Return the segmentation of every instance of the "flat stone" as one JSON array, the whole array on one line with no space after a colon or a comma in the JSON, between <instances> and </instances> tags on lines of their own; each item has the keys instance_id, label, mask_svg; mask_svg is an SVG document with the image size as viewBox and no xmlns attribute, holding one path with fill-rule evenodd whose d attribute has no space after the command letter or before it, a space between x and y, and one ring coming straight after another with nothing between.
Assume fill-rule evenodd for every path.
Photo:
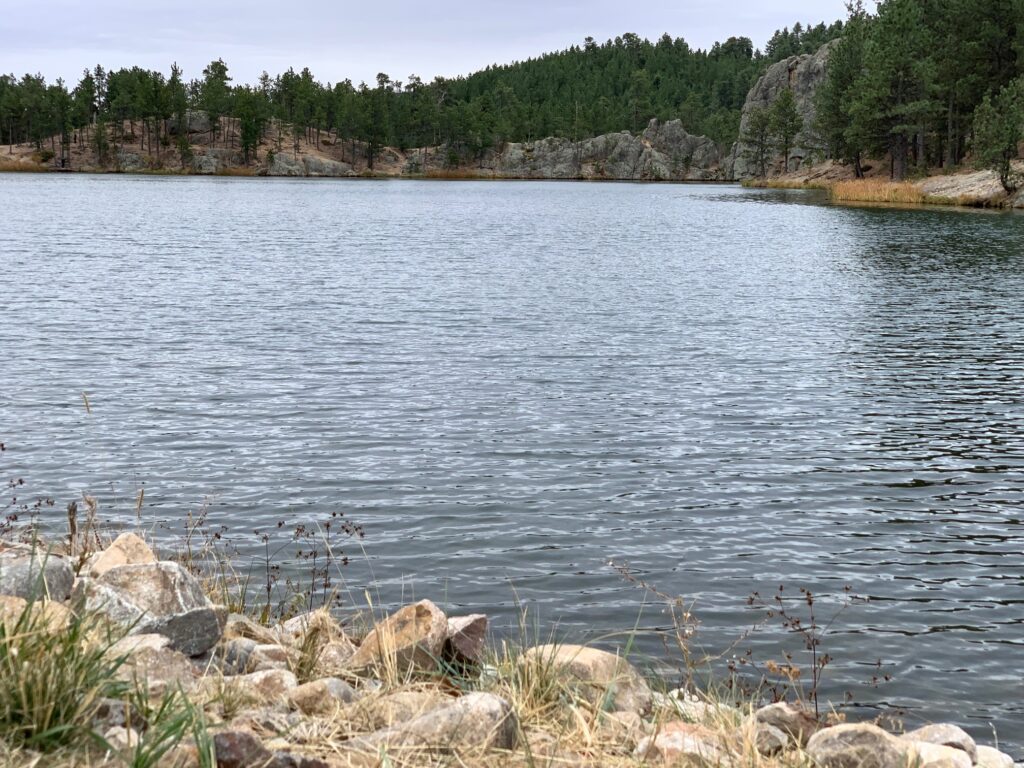
<instances>
[{"instance_id":1,"label":"flat stone","mask_svg":"<svg viewBox=\"0 0 1024 768\"><path fill-rule=\"evenodd\" d=\"M343 705L352 703L358 696L355 690L348 683L336 678L325 678L301 685L289 692L288 699L291 706L308 715L330 715Z\"/></svg>"},{"instance_id":2,"label":"flat stone","mask_svg":"<svg viewBox=\"0 0 1024 768\"><path fill-rule=\"evenodd\" d=\"M806 746L806 753L822 768L906 768L911 755L910 744L871 724L844 724L820 730L811 737Z\"/></svg>"},{"instance_id":3,"label":"flat stone","mask_svg":"<svg viewBox=\"0 0 1024 768\"><path fill-rule=\"evenodd\" d=\"M801 706L789 703L781 702L760 708L753 714L757 721L773 726L784 733L800 746L805 746L812 735L820 729L821 725L812 713Z\"/></svg>"},{"instance_id":4,"label":"flat stone","mask_svg":"<svg viewBox=\"0 0 1024 768\"><path fill-rule=\"evenodd\" d=\"M1014 768L1014 763L1013 758L997 749L987 746L977 745L977 758L976 765L980 768Z\"/></svg>"},{"instance_id":5,"label":"flat stone","mask_svg":"<svg viewBox=\"0 0 1024 768\"><path fill-rule=\"evenodd\" d=\"M973 738L958 726L950 724L931 724L907 733L901 737L911 742L923 742L955 748L964 751L970 758L972 765L977 759L977 746Z\"/></svg>"},{"instance_id":6,"label":"flat stone","mask_svg":"<svg viewBox=\"0 0 1024 768\"><path fill-rule=\"evenodd\" d=\"M86 609L101 611L113 621L128 628L131 634L161 634L168 638L172 647L190 656L200 655L214 646L221 637L223 616L207 598L197 580L179 564L167 562L114 566L97 578L80 578L75 586L75 598L83 601Z\"/></svg>"},{"instance_id":7,"label":"flat stone","mask_svg":"<svg viewBox=\"0 0 1024 768\"><path fill-rule=\"evenodd\" d=\"M458 661L465 663L475 664L480 662L484 651L488 621L487 616L482 614L449 618L447 624L447 647L451 655Z\"/></svg>"},{"instance_id":8,"label":"flat stone","mask_svg":"<svg viewBox=\"0 0 1024 768\"><path fill-rule=\"evenodd\" d=\"M613 653L578 645L541 645L526 650L520 658L520 664L534 664L549 668L544 671L559 675L565 684L583 698L604 711L632 711L643 715L651 711L653 698L647 683L635 668L629 662Z\"/></svg>"},{"instance_id":9,"label":"flat stone","mask_svg":"<svg viewBox=\"0 0 1024 768\"><path fill-rule=\"evenodd\" d=\"M493 694L476 692L460 697L447 706L426 713L410 721L351 741L350 746L356 751L377 752L381 747L453 750L457 752L482 752L494 749L510 750L516 747L519 722L509 702Z\"/></svg>"},{"instance_id":10,"label":"flat stone","mask_svg":"<svg viewBox=\"0 0 1024 768\"><path fill-rule=\"evenodd\" d=\"M151 564L157 562L156 556L143 539L132 533L122 533L102 552L94 559L90 560L88 574L93 577L98 577L115 567L123 565Z\"/></svg>"},{"instance_id":11,"label":"flat stone","mask_svg":"<svg viewBox=\"0 0 1024 768\"><path fill-rule=\"evenodd\" d=\"M652 736L642 738L633 755L644 761L672 765L685 761L694 761L711 765L723 765L729 763L729 756L722 743L721 738L715 731L700 725L678 721L664 723Z\"/></svg>"},{"instance_id":12,"label":"flat stone","mask_svg":"<svg viewBox=\"0 0 1024 768\"><path fill-rule=\"evenodd\" d=\"M169 647L170 641L167 637L157 634L139 634L125 636L116 642L108 651L108 655L118 656L123 655L130 655L148 650L153 651L161 651Z\"/></svg>"},{"instance_id":13,"label":"flat stone","mask_svg":"<svg viewBox=\"0 0 1024 768\"><path fill-rule=\"evenodd\" d=\"M57 602L65 602L71 593L75 578L72 566L66 559L39 547L16 544L0 544L0 595L19 597L28 600L34 600L46 597Z\"/></svg>"},{"instance_id":14,"label":"flat stone","mask_svg":"<svg viewBox=\"0 0 1024 768\"><path fill-rule=\"evenodd\" d=\"M382 665L389 666L393 662L400 672L404 672L411 668L428 669L436 668L441 657L447 633L447 617L432 601L424 600L415 604L403 607L377 625L364 639L349 662L351 670L361 670Z\"/></svg>"}]
</instances>

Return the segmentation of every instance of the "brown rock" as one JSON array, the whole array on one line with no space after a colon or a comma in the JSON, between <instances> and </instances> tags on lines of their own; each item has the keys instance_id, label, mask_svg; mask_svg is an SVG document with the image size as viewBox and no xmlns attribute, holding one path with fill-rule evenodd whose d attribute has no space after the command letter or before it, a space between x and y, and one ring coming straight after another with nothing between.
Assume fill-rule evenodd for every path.
<instances>
[{"instance_id":1,"label":"brown rock","mask_svg":"<svg viewBox=\"0 0 1024 768\"><path fill-rule=\"evenodd\" d=\"M719 734L706 727L680 721L674 721L665 724L651 736L642 739L635 750L634 755L645 761L654 761L669 765L685 761L695 761L712 765L722 765L729 762L729 756Z\"/></svg>"},{"instance_id":2,"label":"brown rock","mask_svg":"<svg viewBox=\"0 0 1024 768\"><path fill-rule=\"evenodd\" d=\"M271 761L272 755L263 745L261 741L251 732L236 730L216 734L213 739L217 764L218 768L263 768Z\"/></svg>"},{"instance_id":3,"label":"brown rock","mask_svg":"<svg viewBox=\"0 0 1024 768\"><path fill-rule=\"evenodd\" d=\"M520 664L539 665L538 674L558 674L567 686L595 706L605 711L631 711L643 714L650 712L652 705L652 694L644 679L628 661L614 654L588 647L573 645L543 645L527 649L520 659Z\"/></svg>"},{"instance_id":4,"label":"brown rock","mask_svg":"<svg viewBox=\"0 0 1024 768\"><path fill-rule=\"evenodd\" d=\"M484 648L488 623L487 615L475 614L468 616L449 618L447 625L447 645L453 657L458 661L475 664L480 662Z\"/></svg>"},{"instance_id":5,"label":"brown rock","mask_svg":"<svg viewBox=\"0 0 1024 768\"><path fill-rule=\"evenodd\" d=\"M772 756L787 749L790 743L790 737L780 729L768 723L755 721L754 742L759 755Z\"/></svg>"},{"instance_id":6,"label":"brown rock","mask_svg":"<svg viewBox=\"0 0 1024 768\"><path fill-rule=\"evenodd\" d=\"M977 747L974 739L959 727L951 724L931 724L904 734L903 738L909 741L922 742L956 748L965 752L969 757L973 766L977 759Z\"/></svg>"},{"instance_id":7,"label":"brown rock","mask_svg":"<svg viewBox=\"0 0 1024 768\"><path fill-rule=\"evenodd\" d=\"M773 726L783 732L801 746L806 745L811 736L819 730L821 725L814 715L801 706L783 702L763 707L755 712L754 716L758 721Z\"/></svg>"},{"instance_id":8,"label":"brown rock","mask_svg":"<svg viewBox=\"0 0 1024 768\"><path fill-rule=\"evenodd\" d=\"M122 533L102 552L90 562L89 575L95 577L99 577L114 567L125 565L149 564L158 562L156 556L143 539L132 533Z\"/></svg>"},{"instance_id":9,"label":"brown rock","mask_svg":"<svg viewBox=\"0 0 1024 768\"><path fill-rule=\"evenodd\" d=\"M447 706L426 713L408 722L353 740L350 744L355 751L376 752L383 747L391 748L440 749L461 752L481 752L493 749L509 750L516 746L518 727L516 715L508 702L494 694L477 692L468 694L455 700Z\"/></svg>"},{"instance_id":10,"label":"brown rock","mask_svg":"<svg viewBox=\"0 0 1024 768\"><path fill-rule=\"evenodd\" d=\"M356 647L346 637L341 637L322 646L317 659L316 669L318 674L328 677L337 675L348 669L350 660L356 651Z\"/></svg>"},{"instance_id":11,"label":"brown rock","mask_svg":"<svg viewBox=\"0 0 1024 768\"><path fill-rule=\"evenodd\" d=\"M875 725L867 724L844 724L820 730L811 737L806 747L807 754L822 768L906 768L911 755L910 744L891 735Z\"/></svg>"},{"instance_id":12,"label":"brown rock","mask_svg":"<svg viewBox=\"0 0 1024 768\"><path fill-rule=\"evenodd\" d=\"M405 606L380 623L367 635L349 662L350 669L359 670L394 663L399 671L405 671L412 667L427 669L437 668L447 634L447 620L445 614L429 600L423 600L413 605Z\"/></svg>"},{"instance_id":13,"label":"brown rock","mask_svg":"<svg viewBox=\"0 0 1024 768\"><path fill-rule=\"evenodd\" d=\"M153 645L143 643L129 655L125 664L119 668L116 674L119 679L146 687L151 698L162 696L169 688L180 688L187 693L197 687L200 677L190 659L183 654L168 647L157 648Z\"/></svg>"},{"instance_id":14,"label":"brown rock","mask_svg":"<svg viewBox=\"0 0 1024 768\"><path fill-rule=\"evenodd\" d=\"M26 611L31 611L28 620L34 626L38 626L35 621L41 621L41 625L54 632L64 629L70 621L72 615L69 609L63 604L44 599L35 601L30 605L24 598L4 595L0 595L0 621L6 629L10 633Z\"/></svg>"},{"instance_id":15,"label":"brown rock","mask_svg":"<svg viewBox=\"0 0 1024 768\"><path fill-rule=\"evenodd\" d=\"M325 678L302 685L289 692L288 699L291 706L308 715L326 715L334 713L341 705L352 703L357 697L356 691L347 683L337 678Z\"/></svg>"}]
</instances>

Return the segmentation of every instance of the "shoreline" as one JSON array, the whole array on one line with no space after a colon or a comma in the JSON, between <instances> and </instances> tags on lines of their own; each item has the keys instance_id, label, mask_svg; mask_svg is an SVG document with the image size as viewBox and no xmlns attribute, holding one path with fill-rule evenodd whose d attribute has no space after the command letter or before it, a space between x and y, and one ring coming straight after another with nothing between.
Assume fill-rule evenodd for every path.
<instances>
[{"instance_id":1,"label":"shoreline","mask_svg":"<svg viewBox=\"0 0 1024 768\"><path fill-rule=\"evenodd\" d=\"M0 709L0 755L8 765L115 766L322 768L449 765L452 756L468 765L642 766L687 764L720 768L797 768L813 764L833 768L859 764L868 754L877 768L1021 768L1009 754L977 742L953 722L928 725L905 732L880 718L855 724L811 691L776 702L764 687L744 694L726 681L707 681L687 653L691 617L676 604L668 604L688 673L676 685L645 672L650 667L632 651L632 634L603 648L566 644L521 623L519 638L495 641L485 615L450 616L429 600L406 604L385 616L368 597L365 608L339 611L326 591L318 608L312 592L279 613L260 607L220 555L206 550L162 559L139 534L123 533L112 541L89 524L81 536L73 524L66 543L56 547L0 541L0 662L8 692L72 699L75 706L49 714L45 724L66 729L42 738L39 710ZM73 678L73 690L47 682L58 671ZM799 669L781 672L798 681Z\"/></svg>"}]
</instances>

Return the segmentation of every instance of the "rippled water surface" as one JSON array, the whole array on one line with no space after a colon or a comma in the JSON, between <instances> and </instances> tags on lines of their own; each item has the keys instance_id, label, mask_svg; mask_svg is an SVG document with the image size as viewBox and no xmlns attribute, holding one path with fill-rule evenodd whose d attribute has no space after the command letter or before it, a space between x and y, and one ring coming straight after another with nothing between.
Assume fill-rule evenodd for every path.
<instances>
[{"instance_id":1,"label":"rippled water surface","mask_svg":"<svg viewBox=\"0 0 1024 768\"><path fill-rule=\"evenodd\" d=\"M65 503L86 491L100 499L102 512L131 518L138 488L145 486L144 524L180 527L185 514L207 504L211 521L238 537L278 521L311 522L337 509L365 526L366 540L344 572L355 595L372 582L384 603L428 595L456 611L486 611L505 627L514 624L516 596L544 626L587 635L668 624L660 605L607 566L614 559L662 591L692 600L704 648L721 654L758 619L744 599L807 587L822 595L818 615L830 618L845 586L867 599L841 612L824 644L836 661L827 671L825 694L866 708L901 706L909 723L955 716L991 743L990 721L1020 755L1024 737L1024 408L1024 217L960 212L829 207L812 194L719 187L549 183L337 182L0 176L0 437L8 446L0 470ZM737 644L762 660L777 654L783 634L771 623ZM878 660L891 683L868 686ZM661 642L645 634L644 650L657 655Z\"/></svg>"}]
</instances>

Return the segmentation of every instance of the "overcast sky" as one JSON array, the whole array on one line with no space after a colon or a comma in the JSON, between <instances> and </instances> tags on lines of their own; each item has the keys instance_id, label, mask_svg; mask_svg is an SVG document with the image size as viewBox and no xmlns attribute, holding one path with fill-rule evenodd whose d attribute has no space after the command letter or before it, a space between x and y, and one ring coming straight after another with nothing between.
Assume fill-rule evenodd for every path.
<instances>
[{"instance_id":1,"label":"overcast sky","mask_svg":"<svg viewBox=\"0 0 1024 768\"><path fill-rule=\"evenodd\" d=\"M379 71L403 82L413 72L424 79L465 74L493 63L503 63L565 48L589 35L602 42L628 31L653 39L665 33L686 39L692 47L705 48L732 35L750 37L761 48L774 29L800 22L834 21L845 16L843 0L655 0L642 3L617 0L520 0L514 3L491 0L458 0L366 2L311 0L300 2L249 2L113 0L0 0L0 73L40 72L51 80L61 77L74 86L84 68L101 64L111 69L135 65L167 72L175 60L183 67L187 78L198 77L207 62L223 57L235 82L254 82L264 69L274 75L288 68L309 66L319 80L334 82L348 78L372 82Z\"/></svg>"}]
</instances>

